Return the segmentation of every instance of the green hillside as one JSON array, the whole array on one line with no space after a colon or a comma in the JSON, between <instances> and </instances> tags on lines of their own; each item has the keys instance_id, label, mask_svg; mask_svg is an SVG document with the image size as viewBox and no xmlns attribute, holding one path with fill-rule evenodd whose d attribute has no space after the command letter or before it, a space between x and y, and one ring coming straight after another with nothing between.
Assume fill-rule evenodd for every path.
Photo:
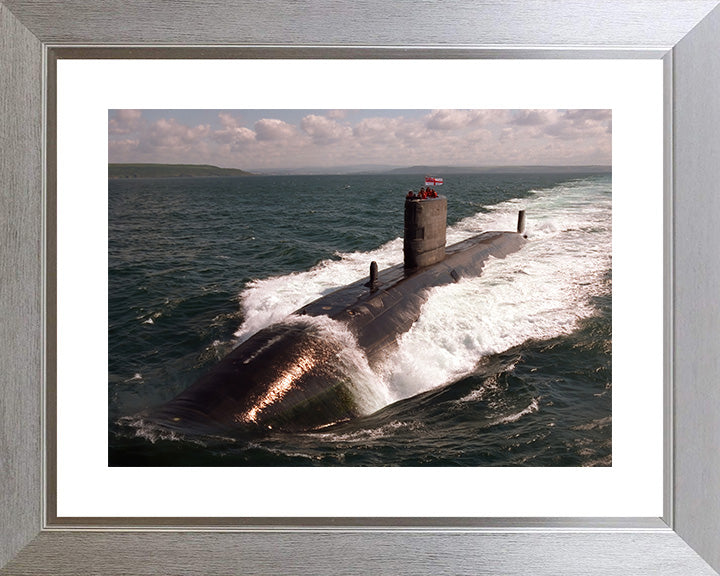
<instances>
[{"instance_id":1,"label":"green hillside","mask_svg":"<svg viewBox=\"0 0 720 576\"><path fill-rule=\"evenodd\" d=\"M197 177L219 177L248 176L252 173L238 169L226 168L220 168L215 166L207 165L167 164L108 164L108 175L110 179L125 178L165 178L184 177L188 178Z\"/></svg>"}]
</instances>

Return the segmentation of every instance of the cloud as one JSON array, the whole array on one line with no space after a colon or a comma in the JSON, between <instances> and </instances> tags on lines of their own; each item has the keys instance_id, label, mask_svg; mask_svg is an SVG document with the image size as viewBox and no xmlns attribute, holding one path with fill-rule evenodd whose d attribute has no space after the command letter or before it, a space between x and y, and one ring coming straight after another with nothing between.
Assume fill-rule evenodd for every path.
<instances>
[{"instance_id":1,"label":"cloud","mask_svg":"<svg viewBox=\"0 0 720 576\"><path fill-rule=\"evenodd\" d=\"M142 111L137 109L120 109L115 111L115 117L118 121L127 122L134 122L139 120L142 116Z\"/></svg>"},{"instance_id":2,"label":"cloud","mask_svg":"<svg viewBox=\"0 0 720 576\"><path fill-rule=\"evenodd\" d=\"M578 110L569 110L564 113L564 117L575 123L602 122L609 121L611 118L611 110L605 109L582 109Z\"/></svg>"},{"instance_id":3,"label":"cloud","mask_svg":"<svg viewBox=\"0 0 720 576\"><path fill-rule=\"evenodd\" d=\"M180 123L173 118L167 119L163 118L150 125L143 141L143 149L171 149L186 150L197 144L203 139L211 133L210 126L202 124L194 127L190 127Z\"/></svg>"},{"instance_id":4,"label":"cloud","mask_svg":"<svg viewBox=\"0 0 720 576\"><path fill-rule=\"evenodd\" d=\"M114 110L113 117L109 119L109 134L128 134L138 130L143 125L142 114L141 110L126 109Z\"/></svg>"},{"instance_id":5,"label":"cloud","mask_svg":"<svg viewBox=\"0 0 720 576\"><path fill-rule=\"evenodd\" d=\"M123 139L121 140L110 140L108 148L109 155L111 158L115 156L124 157L129 153L131 153L137 150L139 146L139 139Z\"/></svg>"},{"instance_id":6,"label":"cloud","mask_svg":"<svg viewBox=\"0 0 720 576\"><path fill-rule=\"evenodd\" d=\"M327 112L327 117L336 120L338 120L346 118L347 116L348 111L346 110L331 110Z\"/></svg>"},{"instance_id":7,"label":"cloud","mask_svg":"<svg viewBox=\"0 0 720 576\"><path fill-rule=\"evenodd\" d=\"M558 138L569 140L578 140L601 139L603 135L611 134L611 110L568 110L560 114L555 121L547 126L543 130L544 134Z\"/></svg>"},{"instance_id":8,"label":"cloud","mask_svg":"<svg viewBox=\"0 0 720 576\"><path fill-rule=\"evenodd\" d=\"M456 130L460 128L464 128L468 123L469 116L467 111L463 110L436 110L431 113L427 121L427 127L433 130L444 130L442 131Z\"/></svg>"},{"instance_id":9,"label":"cloud","mask_svg":"<svg viewBox=\"0 0 720 576\"><path fill-rule=\"evenodd\" d=\"M239 127L239 120L234 116L227 113L221 112L218 114L218 118L222 127L225 129L230 129Z\"/></svg>"},{"instance_id":10,"label":"cloud","mask_svg":"<svg viewBox=\"0 0 720 576\"><path fill-rule=\"evenodd\" d=\"M424 111L368 111L357 110L308 113L298 120L295 112L277 111L250 124L247 119L253 117L254 111L217 112L202 123L181 120L198 117L178 111L167 111L165 116L151 123L140 110L112 111L109 120L109 153L112 162L208 163L254 170L361 164L365 163L404 166L424 164L444 164L466 166L524 164L603 164L611 162L611 110L455 110Z\"/></svg>"},{"instance_id":11,"label":"cloud","mask_svg":"<svg viewBox=\"0 0 720 576\"><path fill-rule=\"evenodd\" d=\"M303 131L307 134L316 142L323 144L333 143L352 136L352 129L348 126L327 117L311 114L302 119L300 125Z\"/></svg>"},{"instance_id":12,"label":"cloud","mask_svg":"<svg viewBox=\"0 0 720 576\"><path fill-rule=\"evenodd\" d=\"M240 125L239 120L231 115L226 113L219 113L218 117L222 128L213 131L212 135L212 139L218 142L233 145L233 147L242 147L256 140L256 133L248 128Z\"/></svg>"},{"instance_id":13,"label":"cloud","mask_svg":"<svg viewBox=\"0 0 720 576\"><path fill-rule=\"evenodd\" d=\"M296 127L281 120L277 119L261 119L256 122L254 127L257 140L262 141L274 141L291 140L298 137L298 131Z\"/></svg>"},{"instance_id":14,"label":"cloud","mask_svg":"<svg viewBox=\"0 0 720 576\"><path fill-rule=\"evenodd\" d=\"M397 131L404 132L407 124L403 117L390 118L382 117L371 117L363 119L354 126L352 135L362 141L373 141L379 143L386 143L397 140Z\"/></svg>"},{"instance_id":15,"label":"cloud","mask_svg":"<svg viewBox=\"0 0 720 576\"><path fill-rule=\"evenodd\" d=\"M520 110L513 113L511 122L516 125L523 126L538 126L547 124L552 121L552 117L555 113L555 111L549 110Z\"/></svg>"},{"instance_id":16,"label":"cloud","mask_svg":"<svg viewBox=\"0 0 720 576\"><path fill-rule=\"evenodd\" d=\"M488 123L500 121L505 115L505 111L501 110L435 110L427 116L426 125L430 130L442 130L446 131L467 129Z\"/></svg>"}]
</instances>

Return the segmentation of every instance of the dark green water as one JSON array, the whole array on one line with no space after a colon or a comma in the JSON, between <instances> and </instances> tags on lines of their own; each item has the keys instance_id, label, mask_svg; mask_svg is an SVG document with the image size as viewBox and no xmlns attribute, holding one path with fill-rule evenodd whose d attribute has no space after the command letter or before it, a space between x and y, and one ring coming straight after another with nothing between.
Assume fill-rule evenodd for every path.
<instances>
[{"instance_id":1,"label":"dark green water","mask_svg":"<svg viewBox=\"0 0 720 576\"><path fill-rule=\"evenodd\" d=\"M372 259L382 268L402 261L403 194L423 183L416 176L323 176L210 179L119 180L109 181L109 464L117 466L281 466L332 465L359 466L578 466L611 464L611 176L497 175L460 175L449 177L441 190L448 198L448 243L491 229L513 229L518 208L526 208L529 245L506 259L491 262L480 277L434 290L419 321L379 367L359 366L356 376L368 390L368 415L329 429L303 434L273 434L260 438L181 437L149 426L140 413L177 395L242 340L325 293L364 276Z\"/></svg>"}]
</instances>

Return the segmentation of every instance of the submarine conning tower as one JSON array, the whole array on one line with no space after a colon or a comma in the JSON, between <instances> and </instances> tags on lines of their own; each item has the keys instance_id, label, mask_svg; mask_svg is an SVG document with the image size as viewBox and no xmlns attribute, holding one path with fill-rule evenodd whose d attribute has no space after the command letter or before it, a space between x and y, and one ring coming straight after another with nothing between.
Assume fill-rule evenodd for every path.
<instances>
[{"instance_id":1,"label":"submarine conning tower","mask_svg":"<svg viewBox=\"0 0 720 576\"><path fill-rule=\"evenodd\" d=\"M445 257L447 213L447 198L443 196L424 199L408 198L405 202L404 246L404 267L409 269L427 266L442 261Z\"/></svg>"}]
</instances>

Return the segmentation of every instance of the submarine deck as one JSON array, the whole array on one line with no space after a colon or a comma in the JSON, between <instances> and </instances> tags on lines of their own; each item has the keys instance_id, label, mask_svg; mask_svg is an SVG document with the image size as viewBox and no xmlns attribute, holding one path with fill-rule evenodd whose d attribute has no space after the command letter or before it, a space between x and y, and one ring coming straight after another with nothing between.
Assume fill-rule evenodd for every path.
<instances>
[{"instance_id":1,"label":"submarine deck","mask_svg":"<svg viewBox=\"0 0 720 576\"><path fill-rule=\"evenodd\" d=\"M479 275L485 263L491 256L501 258L520 249L526 240L522 235L516 232L485 232L447 247L445 258L441 261L424 267L409 269L400 264L379 271L377 282L372 288L369 284L368 277L330 293L308 304L294 313L299 315L320 316L324 315L347 324L354 332L360 345L366 349L369 358L400 334L408 330L419 316L422 305L427 300L427 289L459 281L463 277L473 277Z\"/></svg>"}]
</instances>

